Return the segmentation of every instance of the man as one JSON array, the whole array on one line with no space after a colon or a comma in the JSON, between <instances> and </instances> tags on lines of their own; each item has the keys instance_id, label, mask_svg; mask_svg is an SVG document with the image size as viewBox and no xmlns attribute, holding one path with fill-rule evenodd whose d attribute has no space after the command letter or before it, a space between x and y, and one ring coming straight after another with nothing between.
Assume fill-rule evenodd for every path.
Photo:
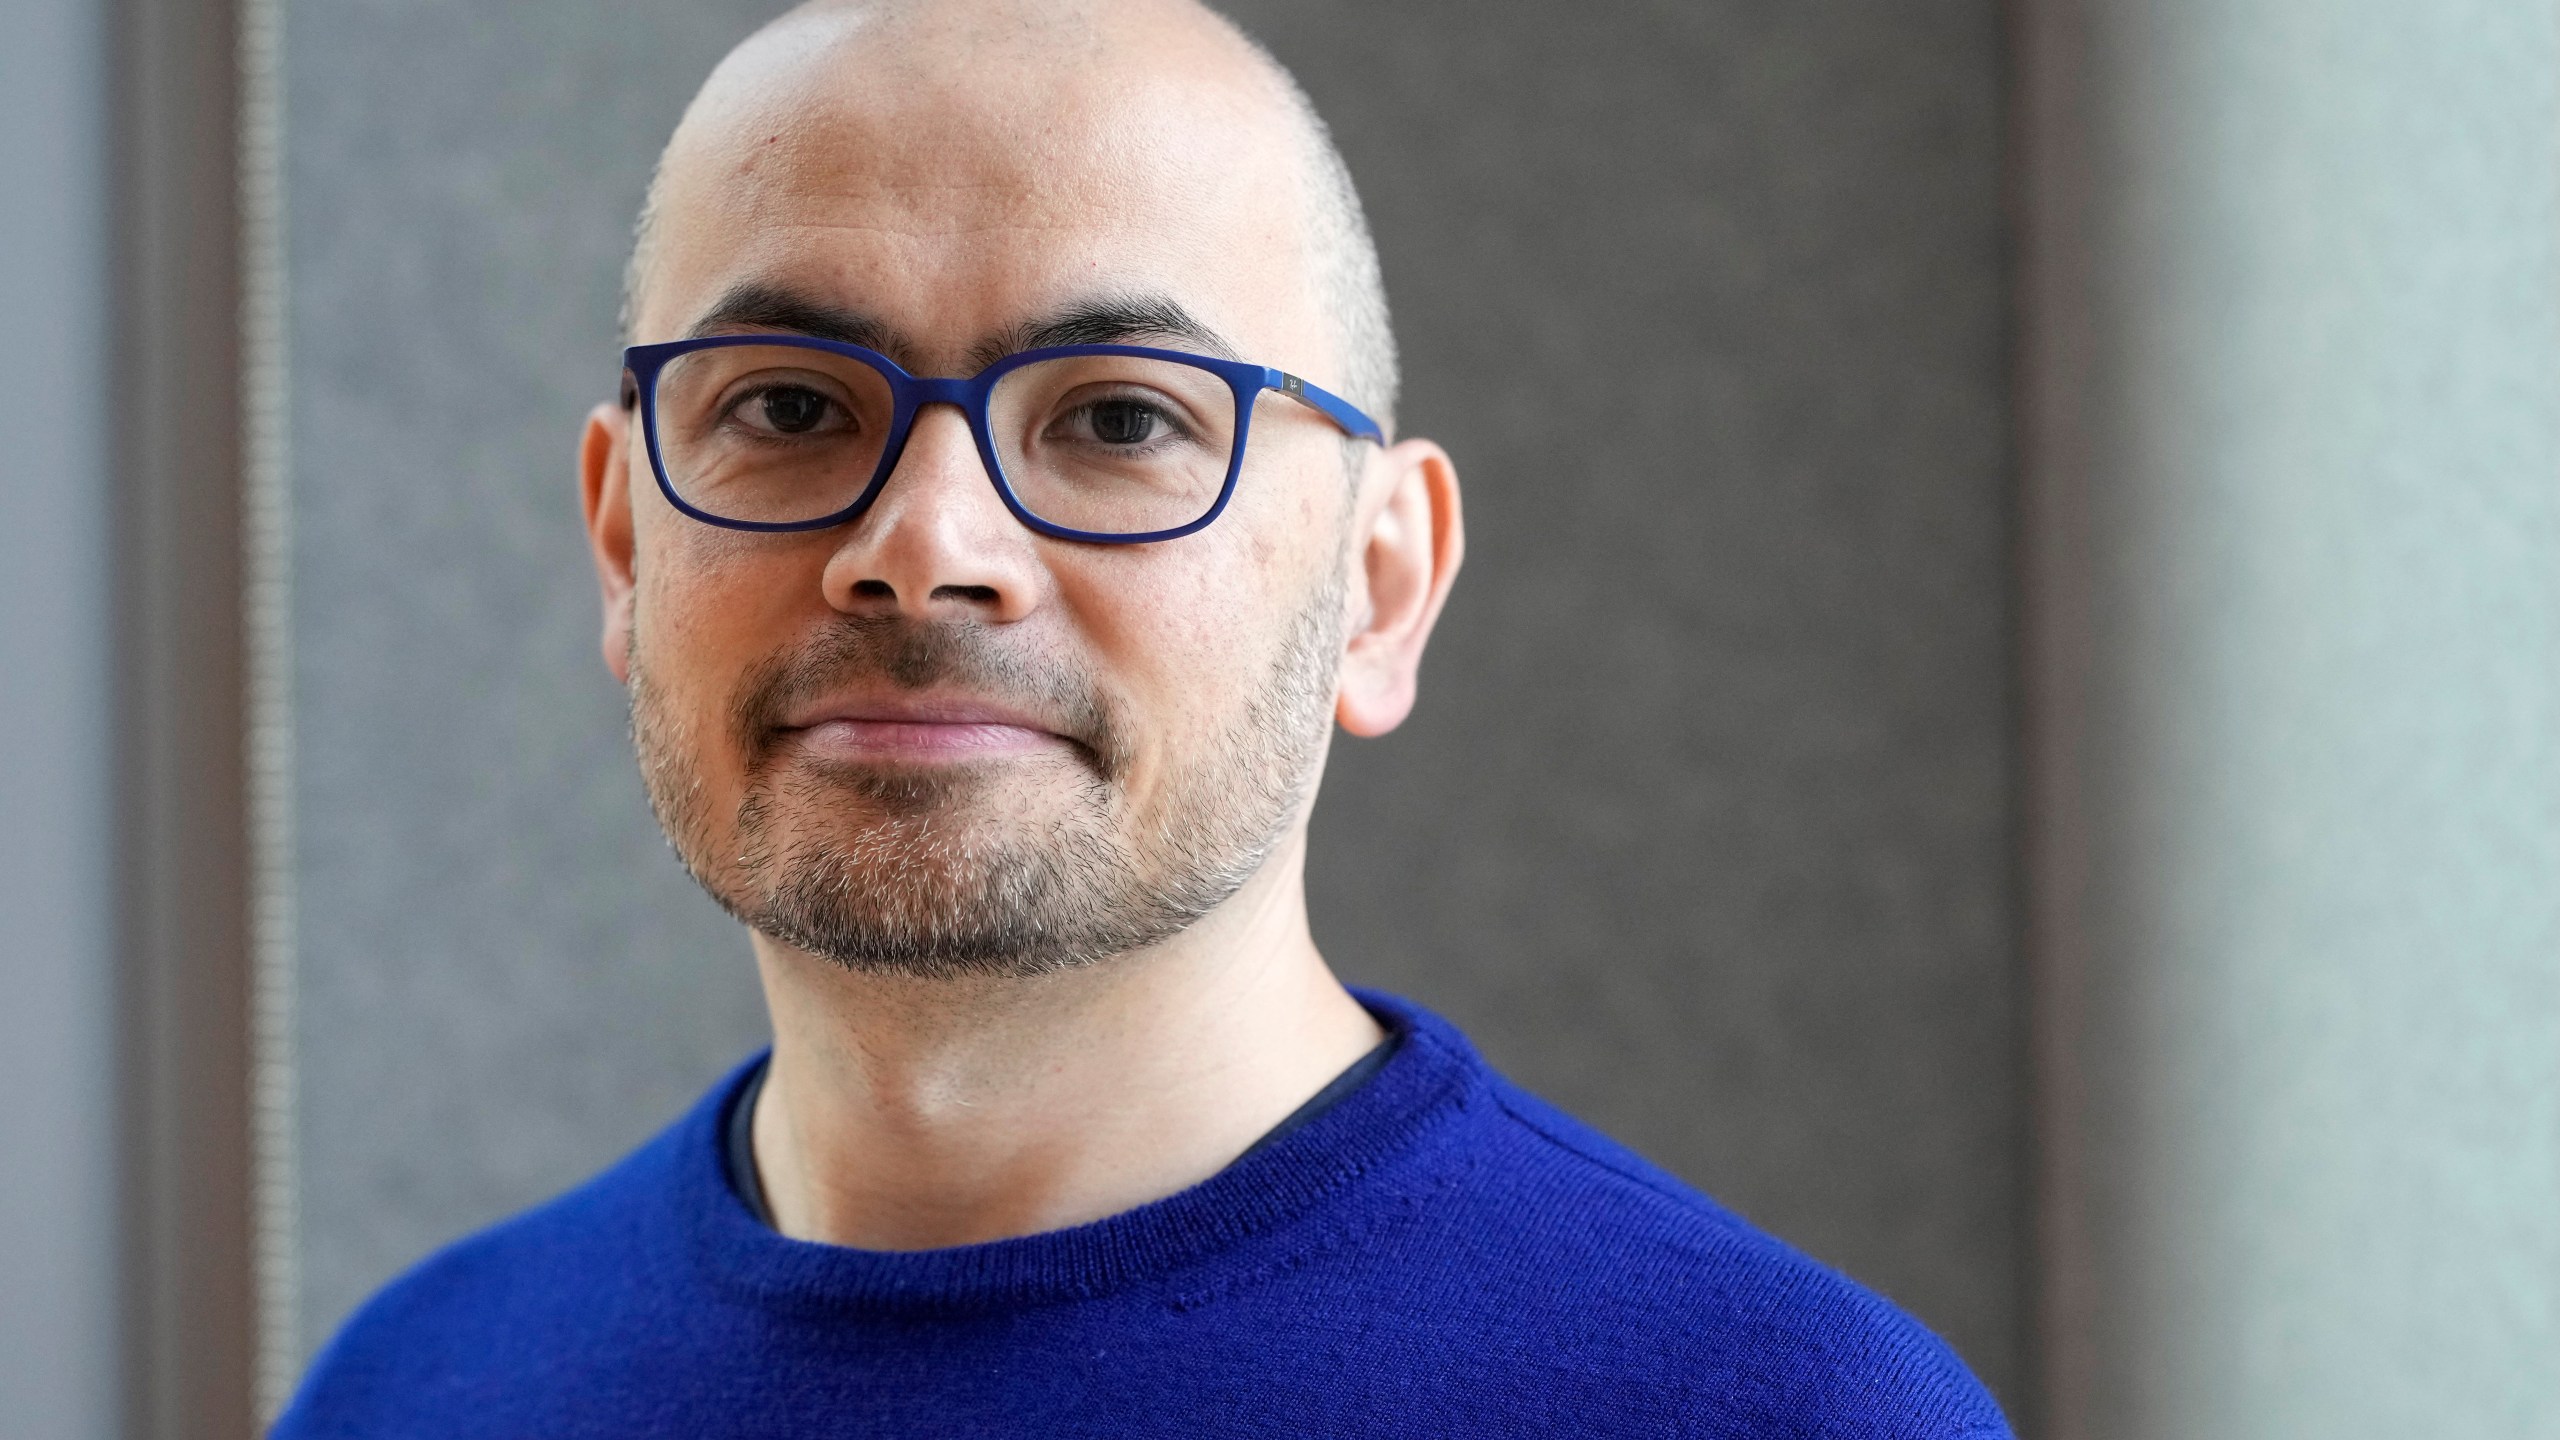
<instances>
[{"instance_id":1,"label":"man","mask_svg":"<svg viewBox=\"0 0 2560 1440\"><path fill-rule=\"evenodd\" d=\"M1449 1026L1401 1000L1346 992L1311 942L1301 880L1308 811L1334 724L1368 736L1400 724L1462 549L1456 475L1440 448L1390 437L1396 369L1374 255L1346 174L1306 102L1267 55L1191 0L957 1L804 7L746 42L712 76L665 152L634 255L623 393L589 417L581 457L585 513L603 593L605 661L630 688L635 748L658 816L691 873L750 929L775 1041L659 1139L574 1194L436 1256L371 1302L325 1352L278 1430L282 1435L1502 1435L2005 1436L1999 1413L1954 1357L1909 1319L1499 1078Z\"/></svg>"}]
</instances>

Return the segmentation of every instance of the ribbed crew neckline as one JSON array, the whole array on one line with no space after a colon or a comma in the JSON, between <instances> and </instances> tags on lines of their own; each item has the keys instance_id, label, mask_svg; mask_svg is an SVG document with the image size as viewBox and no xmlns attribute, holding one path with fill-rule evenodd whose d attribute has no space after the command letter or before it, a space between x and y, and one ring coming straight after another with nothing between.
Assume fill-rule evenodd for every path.
<instances>
[{"instance_id":1,"label":"ribbed crew neckline","mask_svg":"<svg viewBox=\"0 0 2560 1440\"><path fill-rule=\"evenodd\" d=\"M791 1239L762 1224L728 1181L726 1118L765 1057L744 1062L689 1115L677 1135L675 1207L705 1281L734 1300L796 1312L970 1313L1093 1298L1165 1275L1250 1244L1310 1214L1348 1184L1442 1148L1428 1143L1481 1104L1489 1076L1466 1038L1437 1018L1390 995L1353 992L1398 1042L1377 1072L1312 1120L1185 1191L1085 1225L982 1244L924 1251L873 1251Z\"/></svg>"}]
</instances>

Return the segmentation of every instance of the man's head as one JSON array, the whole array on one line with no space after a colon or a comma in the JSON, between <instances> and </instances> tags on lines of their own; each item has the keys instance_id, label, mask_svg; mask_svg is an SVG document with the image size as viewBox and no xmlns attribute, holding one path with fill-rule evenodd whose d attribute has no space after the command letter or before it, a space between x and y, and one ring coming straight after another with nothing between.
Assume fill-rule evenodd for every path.
<instances>
[{"instance_id":1,"label":"man's head","mask_svg":"<svg viewBox=\"0 0 2560 1440\"><path fill-rule=\"evenodd\" d=\"M605 592L607 660L632 687L634 737L653 801L681 857L716 898L765 935L849 965L924 974L1037 973L1151 945L1217 909L1299 838L1333 718L1360 734L1389 730L1410 708L1421 649L1459 557L1454 477L1428 442L1355 447L1310 410L1264 394L1231 504L1210 527L1171 541L1109 546L1037 535L1005 508L955 407L926 406L877 497L857 518L820 530L754 534L689 519L658 493L633 409L599 407L582 453L588 521ZM632 264L628 324L635 342L768 330L859 339L918 376L969 376L1007 353L1050 343L1124 343L1217 353L1303 375L1386 417L1396 377L1374 256L1340 162L1294 85L1230 25L1180 0L1047 4L958 1L807 6L749 40L715 72L667 147Z\"/></svg>"}]
</instances>

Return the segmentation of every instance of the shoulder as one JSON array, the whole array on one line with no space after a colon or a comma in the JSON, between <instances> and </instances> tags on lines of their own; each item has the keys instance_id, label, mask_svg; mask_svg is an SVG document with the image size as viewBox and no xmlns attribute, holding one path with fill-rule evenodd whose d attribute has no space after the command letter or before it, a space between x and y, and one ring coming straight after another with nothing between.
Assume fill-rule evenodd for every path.
<instances>
[{"instance_id":1,"label":"shoulder","mask_svg":"<svg viewBox=\"0 0 2560 1440\"><path fill-rule=\"evenodd\" d=\"M1468 1172L1449 1197L1449 1227L1466 1233L1474 1287L1500 1292L1514 1314L1538 1314L1531 1350L1551 1382L1570 1381L1577 1363L1594 1386L1648 1390L1661 1411L1710 1433L1985 1440L2011 1434L1995 1402L1948 1346L1891 1302L1759 1229L1734 1212L1485 1066L1468 1048L1481 1079L1468 1104L1477 1114ZM1467 1042L1444 1028L1435 1039L1463 1048Z\"/></svg>"},{"instance_id":2,"label":"shoulder","mask_svg":"<svg viewBox=\"0 0 2560 1440\"><path fill-rule=\"evenodd\" d=\"M678 1211L679 1163L704 1108L699 1108L601 1174L564 1195L436 1251L383 1288L349 1318L313 1361L274 1433L279 1440L341 1435L445 1434L456 1416L506 1416L545 1387L525 1385L533 1370L575 1363L580 1355L651 1350L651 1334L680 1313L694 1264ZM704 1100L707 1107L728 1089L724 1084Z\"/></svg>"}]
</instances>

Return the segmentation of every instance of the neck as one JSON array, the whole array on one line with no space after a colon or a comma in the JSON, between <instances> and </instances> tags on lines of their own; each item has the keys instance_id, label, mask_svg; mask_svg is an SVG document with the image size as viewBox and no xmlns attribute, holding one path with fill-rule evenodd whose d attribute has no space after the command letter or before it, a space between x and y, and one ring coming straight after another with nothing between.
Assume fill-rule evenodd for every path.
<instances>
[{"instance_id":1,"label":"neck","mask_svg":"<svg viewBox=\"0 0 2560 1440\"><path fill-rule=\"evenodd\" d=\"M1235 898L1170 942L1067 973L1028 979L931 980L854 972L757 935L755 942L776 1043L751 1125L757 1169L778 1228L789 1237L871 1249L913 1250L977 1243L1084 1224L1174 1193L1212 1176L1382 1038L1382 1031L1328 970L1308 931L1303 893L1303 828Z\"/></svg>"}]
</instances>

